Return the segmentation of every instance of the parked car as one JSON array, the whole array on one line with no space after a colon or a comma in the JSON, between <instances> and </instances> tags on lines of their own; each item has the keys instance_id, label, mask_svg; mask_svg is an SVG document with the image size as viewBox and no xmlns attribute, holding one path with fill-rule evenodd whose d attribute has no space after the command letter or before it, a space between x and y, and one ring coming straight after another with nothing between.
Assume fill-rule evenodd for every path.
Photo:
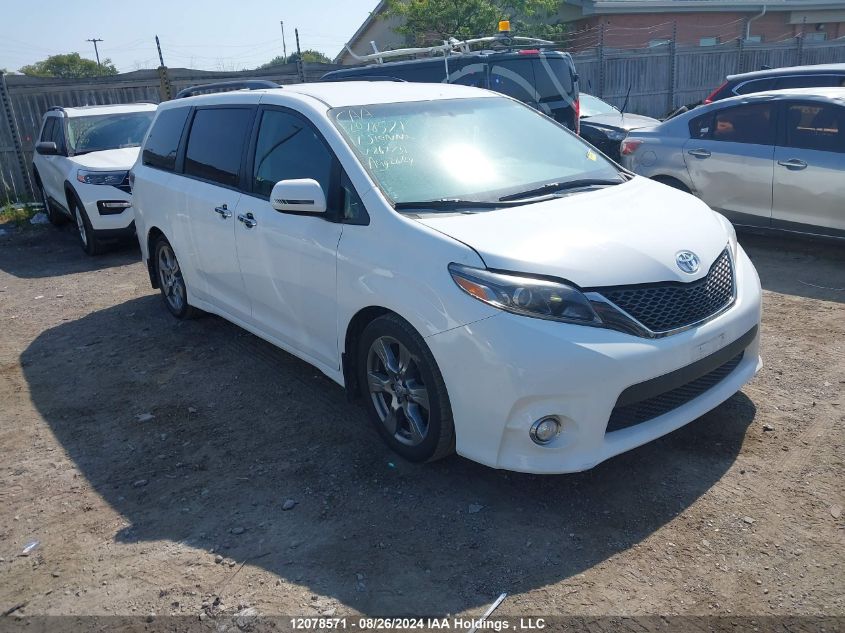
<instances>
[{"instance_id":1,"label":"parked car","mask_svg":"<svg viewBox=\"0 0 845 633\"><path fill-rule=\"evenodd\" d=\"M196 96L162 103L133 171L136 220L143 258L168 310L177 318L191 317L199 309L217 314L307 361L363 401L385 441L404 458L417 461L437 459L453 451L492 467L539 473L579 471L683 426L733 395L759 368L760 287L758 277L729 223L694 197L625 172L564 127L515 100L471 87L391 82L337 82ZM344 420L305 420L329 430Z\"/></svg>"},{"instance_id":2,"label":"parked car","mask_svg":"<svg viewBox=\"0 0 845 633\"><path fill-rule=\"evenodd\" d=\"M813 88L775 91L725 99L678 116L652 129L635 131L622 144L623 165L637 173L694 193L712 208L739 225L845 238L845 88Z\"/></svg>"},{"instance_id":3,"label":"parked car","mask_svg":"<svg viewBox=\"0 0 845 633\"><path fill-rule=\"evenodd\" d=\"M137 157L140 145L154 117L156 105L139 103L117 105L76 107L72 108L53 107L44 115L33 159L33 176L49 219L56 226L70 219L76 223L82 247L87 254L96 255L107 244L133 235L135 231L128 174Z\"/></svg>"},{"instance_id":4,"label":"parked car","mask_svg":"<svg viewBox=\"0 0 845 633\"><path fill-rule=\"evenodd\" d=\"M320 81L353 81L383 79L395 79L409 82L450 83L489 89L515 98L539 110L578 133L579 129L579 101L578 78L570 53L533 49L498 51L481 51L451 56L379 63L336 70L325 74Z\"/></svg>"},{"instance_id":5,"label":"parked car","mask_svg":"<svg viewBox=\"0 0 845 633\"><path fill-rule=\"evenodd\" d=\"M580 93L580 135L608 156L618 161L620 160L620 143L631 130L658 125L660 121L653 118L635 114L623 112L610 104L592 95Z\"/></svg>"},{"instance_id":6,"label":"parked car","mask_svg":"<svg viewBox=\"0 0 845 633\"><path fill-rule=\"evenodd\" d=\"M707 104L735 96L774 90L816 87L845 87L845 63L786 67L760 70L741 74L729 75L724 83L714 90L702 103Z\"/></svg>"}]
</instances>

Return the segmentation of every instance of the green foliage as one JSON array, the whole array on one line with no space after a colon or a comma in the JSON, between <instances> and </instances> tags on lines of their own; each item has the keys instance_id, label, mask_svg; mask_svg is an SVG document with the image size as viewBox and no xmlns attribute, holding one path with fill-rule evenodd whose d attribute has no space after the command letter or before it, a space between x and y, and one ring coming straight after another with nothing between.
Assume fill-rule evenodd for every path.
<instances>
[{"instance_id":1,"label":"green foliage","mask_svg":"<svg viewBox=\"0 0 845 633\"><path fill-rule=\"evenodd\" d=\"M46 59L20 68L20 72L26 75L40 77L85 78L116 75L118 71L109 58L103 60L100 66L96 61L80 57L80 53L69 53L50 56Z\"/></svg>"},{"instance_id":2,"label":"green foliage","mask_svg":"<svg viewBox=\"0 0 845 633\"><path fill-rule=\"evenodd\" d=\"M511 34L560 40L567 31L566 25L559 22L558 10L561 0L388 0L388 9L383 16L400 18L401 24L396 30L421 46L439 44L449 38L464 39L495 34L499 21L509 19L511 23Z\"/></svg>"},{"instance_id":3,"label":"green foliage","mask_svg":"<svg viewBox=\"0 0 845 633\"><path fill-rule=\"evenodd\" d=\"M302 50L302 61L308 63L331 63L331 60L323 53L312 49ZM259 66L257 69L264 69L287 63L295 63L299 58L298 53L293 53L286 58L283 56L277 56L268 62Z\"/></svg>"},{"instance_id":4,"label":"green foliage","mask_svg":"<svg viewBox=\"0 0 845 633\"><path fill-rule=\"evenodd\" d=\"M13 225L19 228L26 228L31 226L30 220L38 210L28 205L16 205L8 204L4 206L0 206L0 228Z\"/></svg>"}]
</instances>

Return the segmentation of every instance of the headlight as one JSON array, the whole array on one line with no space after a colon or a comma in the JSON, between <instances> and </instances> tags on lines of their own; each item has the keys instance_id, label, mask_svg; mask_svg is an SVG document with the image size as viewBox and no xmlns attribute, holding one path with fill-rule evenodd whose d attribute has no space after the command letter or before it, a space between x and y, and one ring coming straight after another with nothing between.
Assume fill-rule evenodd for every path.
<instances>
[{"instance_id":1,"label":"headlight","mask_svg":"<svg viewBox=\"0 0 845 633\"><path fill-rule=\"evenodd\" d=\"M96 185L106 185L119 186L124 182L128 174L128 170L120 171L98 171L78 170L77 175L77 180L82 183Z\"/></svg>"},{"instance_id":2,"label":"headlight","mask_svg":"<svg viewBox=\"0 0 845 633\"><path fill-rule=\"evenodd\" d=\"M495 273L485 269L480 269L453 263L448 266L452 277L459 287L470 295L483 302L509 312L538 318L582 324L599 325L601 320L595 312L586 297L577 289L567 284L513 274Z\"/></svg>"}]
</instances>

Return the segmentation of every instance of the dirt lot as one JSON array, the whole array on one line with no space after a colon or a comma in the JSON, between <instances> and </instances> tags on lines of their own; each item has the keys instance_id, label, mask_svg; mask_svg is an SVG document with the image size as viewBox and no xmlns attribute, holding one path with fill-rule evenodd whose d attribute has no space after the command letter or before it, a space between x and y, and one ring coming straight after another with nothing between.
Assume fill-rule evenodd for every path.
<instances>
[{"instance_id":1,"label":"dirt lot","mask_svg":"<svg viewBox=\"0 0 845 633\"><path fill-rule=\"evenodd\" d=\"M169 316L148 282L136 248L89 260L76 245L72 229L42 228L14 232L0 239L0 609L17 614L180 614L213 619L251 605L263 614L479 614L503 591L509 592L499 614L622 614L845 615L845 450L845 248L790 240L741 235L762 276L765 293L763 337L765 367L755 380L716 411L660 440L578 475L542 477L495 471L456 457L429 466L404 463L386 449L358 406L346 403L344 392L309 366L214 316L180 324ZM33 540L40 542L27 557L19 554Z\"/></svg>"}]
</instances>

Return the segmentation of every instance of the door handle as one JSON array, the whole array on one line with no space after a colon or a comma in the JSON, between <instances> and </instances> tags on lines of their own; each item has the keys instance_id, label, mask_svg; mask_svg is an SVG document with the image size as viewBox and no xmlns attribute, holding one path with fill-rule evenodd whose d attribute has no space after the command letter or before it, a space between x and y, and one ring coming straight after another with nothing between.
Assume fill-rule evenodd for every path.
<instances>
[{"instance_id":1,"label":"door handle","mask_svg":"<svg viewBox=\"0 0 845 633\"><path fill-rule=\"evenodd\" d=\"M778 164L789 169L796 170L800 170L805 169L808 165L805 161L798 159L791 159L783 161L779 159Z\"/></svg>"},{"instance_id":2,"label":"door handle","mask_svg":"<svg viewBox=\"0 0 845 633\"><path fill-rule=\"evenodd\" d=\"M228 210L226 203L222 205L215 207L214 211L220 215L222 219L227 219L232 216L232 212Z\"/></svg>"},{"instance_id":3,"label":"door handle","mask_svg":"<svg viewBox=\"0 0 845 633\"><path fill-rule=\"evenodd\" d=\"M694 149L688 151L688 155L689 154L697 158L703 159L707 158L711 156L711 152L705 149Z\"/></svg>"},{"instance_id":4,"label":"door handle","mask_svg":"<svg viewBox=\"0 0 845 633\"><path fill-rule=\"evenodd\" d=\"M250 228L257 226L257 222L254 218L253 213L247 213L245 214L239 214L237 217L240 222L244 224L245 227Z\"/></svg>"}]
</instances>

